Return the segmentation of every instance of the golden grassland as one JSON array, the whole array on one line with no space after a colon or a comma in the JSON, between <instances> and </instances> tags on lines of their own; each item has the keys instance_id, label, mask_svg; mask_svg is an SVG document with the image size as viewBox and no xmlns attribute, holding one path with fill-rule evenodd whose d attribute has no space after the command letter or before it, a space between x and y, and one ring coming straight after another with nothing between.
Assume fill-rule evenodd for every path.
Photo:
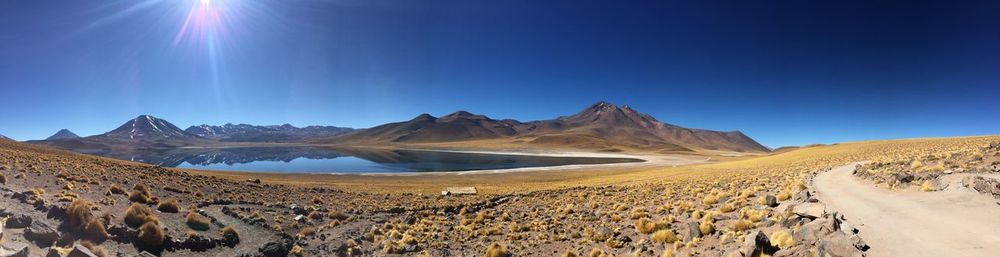
<instances>
[{"instance_id":1,"label":"golden grassland","mask_svg":"<svg viewBox=\"0 0 1000 257\"><path fill-rule=\"evenodd\" d=\"M307 175L285 174L250 174L238 172L192 171L193 173L211 175L235 179L256 178L273 183L304 185L330 185L354 191L385 193L436 193L449 186L475 186L484 194L498 194L597 185L618 185L655 180L702 179L724 176L791 176L853 162L876 160L892 160L936 153L971 151L976 147L998 140L1000 136L912 139L852 142L830 145L814 146L762 157L751 156L737 157L713 157L713 160L727 160L708 164L674 167L608 168L583 168L571 171L549 170L486 174L401 176L361 175Z\"/></svg>"},{"instance_id":2,"label":"golden grassland","mask_svg":"<svg viewBox=\"0 0 1000 257\"><path fill-rule=\"evenodd\" d=\"M87 226L108 228L112 239L120 237L118 231L136 231L135 249L154 248L166 238L191 238L203 234L225 242L246 240L231 247L252 247L251 252L273 234L295 239L287 249L301 256L358 255L420 255L553 256L622 256L629 254L656 256L729 255L755 230L770 236L779 253L807 253L815 250L815 242L797 240L801 223L789 222L793 217L768 202L801 200L807 176L837 166L862 161L913 163L928 156L971 156L991 154L982 149L1000 141L1000 136L972 137L853 142L803 148L772 155L690 166L540 171L488 174L394 176L264 174L165 169L136 163L100 158L14 143L0 143L0 172L5 178L5 187L28 196L21 201L34 206L67 203L94 208L94 212L75 211L71 226L103 237L99 230ZM448 186L476 186L481 194L466 196L440 196L436 193ZM115 239L97 245L113 251L132 249ZM222 228L206 224L213 217L226 222L226 217L235 218ZM969 167L985 165L965 159L955 159ZM319 244L341 246L320 248Z\"/></svg>"}]
</instances>

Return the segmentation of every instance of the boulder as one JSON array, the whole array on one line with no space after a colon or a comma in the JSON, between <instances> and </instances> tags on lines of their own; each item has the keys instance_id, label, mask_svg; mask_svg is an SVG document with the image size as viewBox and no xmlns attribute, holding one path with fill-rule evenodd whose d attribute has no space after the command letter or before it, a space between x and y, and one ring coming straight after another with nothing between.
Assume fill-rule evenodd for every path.
<instances>
[{"instance_id":1,"label":"boulder","mask_svg":"<svg viewBox=\"0 0 1000 257\"><path fill-rule=\"evenodd\" d=\"M277 241L275 242L271 242L267 243L257 250L264 256L267 257L287 257L291 248L291 242L285 241Z\"/></svg>"},{"instance_id":2,"label":"boulder","mask_svg":"<svg viewBox=\"0 0 1000 257\"><path fill-rule=\"evenodd\" d=\"M34 221L29 227L25 229L24 234L25 238L34 242L40 246L46 247L51 245L59 239L59 235L57 231L53 228L47 224L42 222Z\"/></svg>"},{"instance_id":3,"label":"boulder","mask_svg":"<svg viewBox=\"0 0 1000 257\"><path fill-rule=\"evenodd\" d=\"M769 240L765 234L760 231L754 231L747 235L745 240L740 247L740 252L745 256L761 256L764 254L770 255L777 251L779 248L772 246Z\"/></svg>"},{"instance_id":4,"label":"boulder","mask_svg":"<svg viewBox=\"0 0 1000 257\"><path fill-rule=\"evenodd\" d=\"M0 257L29 257L29 249L27 244L18 242L5 242L0 248Z\"/></svg>"},{"instance_id":5,"label":"boulder","mask_svg":"<svg viewBox=\"0 0 1000 257\"><path fill-rule=\"evenodd\" d=\"M778 202L775 196L771 195L766 195L765 197L765 201L766 205L770 207L774 207L778 206Z\"/></svg>"},{"instance_id":6,"label":"boulder","mask_svg":"<svg viewBox=\"0 0 1000 257\"><path fill-rule=\"evenodd\" d=\"M860 257L864 256L863 252L855 247L853 243L845 235L837 233L828 238L822 239L817 246L817 257Z\"/></svg>"},{"instance_id":7,"label":"boulder","mask_svg":"<svg viewBox=\"0 0 1000 257\"><path fill-rule=\"evenodd\" d=\"M698 222L691 222L687 224L688 230L686 241L687 240L689 241L695 239L693 238L698 238L703 236L700 230Z\"/></svg>"},{"instance_id":8,"label":"boulder","mask_svg":"<svg viewBox=\"0 0 1000 257\"><path fill-rule=\"evenodd\" d=\"M24 228L28 227L31 223L32 219L31 217L23 214L20 214L9 218L6 223L6 227L9 228L13 228L17 229Z\"/></svg>"},{"instance_id":9,"label":"boulder","mask_svg":"<svg viewBox=\"0 0 1000 257\"><path fill-rule=\"evenodd\" d=\"M72 249L66 257L98 257L93 253L87 248L81 245L77 244L72 247Z\"/></svg>"},{"instance_id":10,"label":"boulder","mask_svg":"<svg viewBox=\"0 0 1000 257\"><path fill-rule=\"evenodd\" d=\"M792 208L792 212L798 216L813 219L820 217L822 217L825 212L825 205L818 203L804 203L796 205Z\"/></svg>"}]
</instances>

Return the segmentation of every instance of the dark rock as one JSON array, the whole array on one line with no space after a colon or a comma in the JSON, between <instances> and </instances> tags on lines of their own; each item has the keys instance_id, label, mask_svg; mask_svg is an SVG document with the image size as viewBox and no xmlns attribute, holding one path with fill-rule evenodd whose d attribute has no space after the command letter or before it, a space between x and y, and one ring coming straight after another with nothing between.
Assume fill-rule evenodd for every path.
<instances>
[{"instance_id":1,"label":"dark rock","mask_svg":"<svg viewBox=\"0 0 1000 257\"><path fill-rule=\"evenodd\" d=\"M855 247L854 245L845 235L837 233L830 237L821 240L817 247L817 256L824 257L860 257L864 256L863 252Z\"/></svg>"},{"instance_id":2,"label":"dark rock","mask_svg":"<svg viewBox=\"0 0 1000 257\"><path fill-rule=\"evenodd\" d=\"M286 240L277 242L270 242L266 244L257 250L264 256L267 257L287 257L292 246L290 241Z\"/></svg>"},{"instance_id":3,"label":"dark rock","mask_svg":"<svg viewBox=\"0 0 1000 257\"><path fill-rule=\"evenodd\" d=\"M22 214L11 217L7 220L6 225L7 228L12 228L17 229L24 228L28 227L31 223L32 219L31 217L23 214Z\"/></svg>"},{"instance_id":4,"label":"dark rock","mask_svg":"<svg viewBox=\"0 0 1000 257\"><path fill-rule=\"evenodd\" d=\"M51 246L53 243L59 239L59 235L57 231L53 228L47 224L42 222L34 221L29 227L25 229L24 234L25 238L34 242L40 246L45 247Z\"/></svg>"},{"instance_id":5,"label":"dark rock","mask_svg":"<svg viewBox=\"0 0 1000 257\"><path fill-rule=\"evenodd\" d=\"M911 174L903 172L898 172L900 173L893 173L892 175L894 180L901 184L904 184L912 182L915 178L915 176Z\"/></svg>"},{"instance_id":6,"label":"dark rock","mask_svg":"<svg viewBox=\"0 0 1000 257\"><path fill-rule=\"evenodd\" d=\"M778 202L775 196L771 195L766 195L765 198L766 205L773 208L774 207L778 206Z\"/></svg>"},{"instance_id":7,"label":"dark rock","mask_svg":"<svg viewBox=\"0 0 1000 257\"><path fill-rule=\"evenodd\" d=\"M779 249L771 245L770 241L765 234L759 231L754 231L747 235L746 239L740 248L740 252L745 256L762 256L762 254L772 255L774 253Z\"/></svg>"}]
</instances>

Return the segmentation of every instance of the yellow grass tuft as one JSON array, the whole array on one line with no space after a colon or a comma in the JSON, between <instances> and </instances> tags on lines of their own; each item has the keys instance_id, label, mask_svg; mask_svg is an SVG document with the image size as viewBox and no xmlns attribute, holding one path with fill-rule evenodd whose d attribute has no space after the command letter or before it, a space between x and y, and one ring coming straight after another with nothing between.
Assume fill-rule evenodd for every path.
<instances>
[{"instance_id":1,"label":"yellow grass tuft","mask_svg":"<svg viewBox=\"0 0 1000 257\"><path fill-rule=\"evenodd\" d=\"M179 212L180 208L178 201L175 199L171 198L163 201L158 204L157 209L158 210L162 212L171 213L175 213Z\"/></svg>"},{"instance_id":2,"label":"yellow grass tuft","mask_svg":"<svg viewBox=\"0 0 1000 257\"><path fill-rule=\"evenodd\" d=\"M190 211L186 217L186 223L190 228L201 231L205 231L210 229L210 221L208 218L193 211Z\"/></svg>"},{"instance_id":3,"label":"yellow grass tuft","mask_svg":"<svg viewBox=\"0 0 1000 257\"><path fill-rule=\"evenodd\" d=\"M672 230L668 229L664 229L656 232L652 234L651 240L656 243L667 244L673 243L678 240L675 234Z\"/></svg>"},{"instance_id":4,"label":"yellow grass tuft","mask_svg":"<svg viewBox=\"0 0 1000 257\"><path fill-rule=\"evenodd\" d=\"M485 255L485 257L509 257L510 253L508 252L507 247L494 242L486 248Z\"/></svg>"},{"instance_id":5,"label":"yellow grass tuft","mask_svg":"<svg viewBox=\"0 0 1000 257\"><path fill-rule=\"evenodd\" d=\"M770 238L771 244L776 247L783 249L789 248L795 244L793 237L789 232L781 228L780 230L773 232Z\"/></svg>"}]
</instances>

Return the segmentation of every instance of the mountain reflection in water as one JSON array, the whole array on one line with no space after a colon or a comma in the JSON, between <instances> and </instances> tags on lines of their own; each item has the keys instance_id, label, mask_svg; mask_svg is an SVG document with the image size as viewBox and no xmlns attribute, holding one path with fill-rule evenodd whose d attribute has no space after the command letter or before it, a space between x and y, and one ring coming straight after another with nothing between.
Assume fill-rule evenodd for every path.
<instances>
[{"instance_id":1,"label":"mountain reflection in water","mask_svg":"<svg viewBox=\"0 0 1000 257\"><path fill-rule=\"evenodd\" d=\"M182 148L91 153L107 157L140 162L161 166L197 169L261 172L313 173L335 172L340 173L400 172L451 171L502 169L569 165L576 164L598 164L609 163L638 162L642 160L627 158L559 157L544 156L510 155L411 150L399 150L360 148L293 147L235 147L231 148Z\"/></svg>"}]
</instances>

